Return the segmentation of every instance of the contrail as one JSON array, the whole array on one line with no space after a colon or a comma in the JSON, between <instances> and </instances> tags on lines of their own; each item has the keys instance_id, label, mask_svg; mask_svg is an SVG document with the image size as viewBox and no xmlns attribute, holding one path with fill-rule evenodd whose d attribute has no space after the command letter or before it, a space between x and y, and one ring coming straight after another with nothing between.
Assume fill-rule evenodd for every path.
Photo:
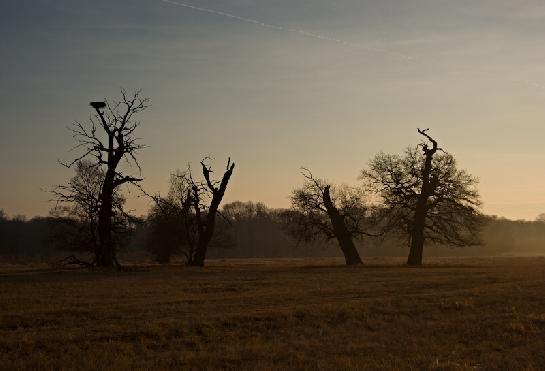
<instances>
[{"instance_id":1,"label":"contrail","mask_svg":"<svg viewBox=\"0 0 545 371\"><path fill-rule=\"evenodd\" d=\"M368 52L379 53L395 57L405 61L422 63L427 62L432 62L434 59L426 58L424 59L387 49L369 47L371 46L351 42L337 38L322 34L311 32L301 29L293 28L264 22L257 19L249 18L213 9L201 7L178 1L170 0L160 0L165 3L205 13L255 25L259 27L298 34L305 37L334 43ZM545 92L545 85L536 82L524 81L522 83L541 93Z\"/></svg>"},{"instance_id":2,"label":"contrail","mask_svg":"<svg viewBox=\"0 0 545 371\"><path fill-rule=\"evenodd\" d=\"M340 39L321 34L311 32L301 29L292 28L268 23L256 19L244 17L213 9L200 7L185 3L171 0L161 0L162 2L198 11L239 21L253 24L260 27L294 33L307 37L339 44L371 52L386 54L406 60L415 60L416 58L406 54L391 51L386 49L374 48L364 45L350 42Z\"/></svg>"}]
</instances>

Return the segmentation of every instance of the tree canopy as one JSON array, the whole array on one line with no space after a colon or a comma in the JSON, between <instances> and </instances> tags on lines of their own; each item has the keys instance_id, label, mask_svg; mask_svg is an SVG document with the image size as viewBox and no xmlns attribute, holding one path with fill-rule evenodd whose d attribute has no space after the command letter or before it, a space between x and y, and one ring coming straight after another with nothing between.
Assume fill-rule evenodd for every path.
<instances>
[{"instance_id":1,"label":"tree canopy","mask_svg":"<svg viewBox=\"0 0 545 371\"><path fill-rule=\"evenodd\" d=\"M410 246L414 237L415 217L420 202L423 206L424 220L423 227L424 239L437 244L464 246L480 243L479 234L482 218L479 208L481 204L477 188L478 180L466 171L458 168L454 156L439 149L434 141L435 152L430 156L430 149L425 144L407 148L402 155L379 153L369 162L369 166L361 172L361 177L366 187L376 195L382 203L382 218L385 230L394 231L407 236Z\"/></svg>"}]
</instances>

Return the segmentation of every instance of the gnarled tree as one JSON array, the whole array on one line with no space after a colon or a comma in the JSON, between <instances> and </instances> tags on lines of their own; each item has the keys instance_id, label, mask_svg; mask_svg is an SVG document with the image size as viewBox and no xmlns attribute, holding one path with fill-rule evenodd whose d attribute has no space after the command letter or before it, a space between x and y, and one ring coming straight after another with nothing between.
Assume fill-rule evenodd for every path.
<instances>
[{"instance_id":1,"label":"gnarled tree","mask_svg":"<svg viewBox=\"0 0 545 371\"><path fill-rule=\"evenodd\" d=\"M118 265L115 248L112 238L114 198L114 194L119 187L128 183L136 183L142 181L140 177L125 174L120 168L120 164L124 159L127 163L137 166L140 175L141 170L136 157L137 152L144 147L135 135L136 130L141 123L135 119L137 115L149 106L149 99L141 96L141 92L137 91L130 96L122 89L120 101L91 102L91 105L95 111L86 125L76 121L72 128L73 136L77 143L75 147L83 153L71 162L63 165L71 167L86 158L92 158L97 165L103 169L104 175L101 186L97 228L98 240L95 263L98 267L109 267Z\"/></svg>"},{"instance_id":2,"label":"gnarled tree","mask_svg":"<svg viewBox=\"0 0 545 371\"><path fill-rule=\"evenodd\" d=\"M343 253L347 265L361 265L362 261L353 239L365 236L376 236L368 232L369 226L370 208L364 203L364 196L361 189L346 186L340 187L334 187L324 180L316 179L308 169L303 169L302 175L305 179L303 186L293 191L291 196L292 212L288 213L288 219L287 224L288 232L299 240L307 243L321 236L328 240L336 239Z\"/></svg>"},{"instance_id":3,"label":"gnarled tree","mask_svg":"<svg viewBox=\"0 0 545 371\"><path fill-rule=\"evenodd\" d=\"M482 219L479 209L480 204L479 195L476 187L478 180L463 170L458 170L454 157L439 148L437 141L428 134L428 130L417 129L419 133L428 140L413 148L409 147L403 156L380 153L371 160L368 169L362 171L361 177L369 188L382 198L384 205L384 219L387 230L400 232L407 235L410 248L408 259L408 265L422 265L423 249L426 240L439 244L463 246L474 245L480 242L479 235Z\"/></svg>"},{"instance_id":4,"label":"gnarled tree","mask_svg":"<svg viewBox=\"0 0 545 371\"><path fill-rule=\"evenodd\" d=\"M189 265L203 266L205 261L207 251L216 227L216 216L219 212L219 208L227 188L228 184L233 172L235 165L229 158L227 164L226 169L222 177L221 181L216 181L211 178L212 170L210 166L206 163L206 159L201 161L202 172L205 182L195 182L189 170L189 176L192 192L190 197L192 206L195 213L195 219L197 226L197 242L194 256Z\"/></svg>"},{"instance_id":5,"label":"gnarled tree","mask_svg":"<svg viewBox=\"0 0 545 371\"><path fill-rule=\"evenodd\" d=\"M200 163L204 180L199 181L194 179L191 166L184 172L178 172L171 175L169 195L165 198L152 196L156 203L156 211L166 217L170 214L178 218L179 225L176 229L178 245L185 256L188 265L197 266L203 266L209 246L227 246L231 244L224 227L217 230L216 216L221 213L219 209L234 169L235 164L228 160L225 172L219 182L211 178L212 170L208 163L208 158L204 158Z\"/></svg>"}]
</instances>

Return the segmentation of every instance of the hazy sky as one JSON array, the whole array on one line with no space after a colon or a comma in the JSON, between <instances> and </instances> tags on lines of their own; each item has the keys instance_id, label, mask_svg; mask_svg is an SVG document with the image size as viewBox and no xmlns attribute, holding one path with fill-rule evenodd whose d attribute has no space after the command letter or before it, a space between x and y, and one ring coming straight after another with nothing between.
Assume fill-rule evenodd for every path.
<instances>
[{"instance_id":1,"label":"hazy sky","mask_svg":"<svg viewBox=\"0 0 545 371\"><path fill-rule=\"evenodd\" d=\"M215 157L217 166L222 168L228 155L238 164L226 200L256 200L272 206L287 206L289 191L300 183L299 166L309 166L315 174L339 182L354 183L371 156L379 151L398 152L419 141L416 127L428 127L443 147L457 156L459 165L479 177L485 212L513 218L532 219L545 210L545 1L535 0L184 0L184 4L234 14L235 18L155 0L4 0L0 17L0 121L0 207L10 214L46 215L51 206L46 188L67 180L73 173L57 164L57 159L70 160L73 141L67 128L74 119L85 120L90 113L88 101L118 96L119 88L141 88L152 100L152 107L142 117L144 124L139 134L149 147L140 154L146 190L166 192L169 173L209 154ZM148 210L146 200L131 198L129 205L138 215Z\"/></svg>"}]
</instances>

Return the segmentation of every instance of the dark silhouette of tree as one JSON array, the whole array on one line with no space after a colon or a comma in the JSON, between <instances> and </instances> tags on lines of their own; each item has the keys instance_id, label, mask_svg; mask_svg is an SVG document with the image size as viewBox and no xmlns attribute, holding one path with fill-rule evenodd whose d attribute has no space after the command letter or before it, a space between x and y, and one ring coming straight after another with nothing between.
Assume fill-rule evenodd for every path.
<instances>
[{"instance_id":1,"label":"dark silhouette of tree","mask_svg":"<svg viewBox=\"0 0 545 371\"><path fill-rule=\"evenodd\" d=\"M408 148L403 156L380 153L371 160L368 169L363 171L361 177L367 185L381 197L384 203L385 230L394 230L408 234L410 250L408 258L408 265L422 265L423 249L426 240L439 244L466 246L480 243L479 235L482 219L479 209L480 201L476 186L478 180L465 171L457 169L454 157L440 149L437 142L424 130L417 129L419 133L428 140L414 148Z\"/></svg>"},{"instance_id":2,"label":"dark silhouette of tree","mask_svg":"<svg viewBox=\"0 0 545 371\"><path fill-rule=\"evenodd\" d=\"M121 90L121 100L112 102L92 102L91 106L95 109L95 115L90 117L89 123L85 125L76 121L73 127L73 136L77 143L75 148L84 151L81 155L64 166L71 167L86 158L93 158L97 165L104 169L104 176L100 193L100 203L97 226L98 242L95 264L100 267L119 266L116 256L116 252L112 237L114 211L114 195L117 189L124 184L141 182L142 178L124 174L119 165L124 160L129 164L135 165L141 174L141 170L136 158L137 152L144 147L134 134L140 123L135 117L149 106L149 99L141 97L141 92L137 91L131 95L127 95L126 90Z\"/></svg>"},{"instance_id":3,"label":"dark silhouette of tree","mask_svg":"<svg viewBox=\"0 0 545 371\"><path fill-rule=\"evenodd\" d=\"M230 221L235 222L250 220L255 219L266 219L270 218L271 210L264 203L260 202L254 202L250 201L246 202L239 201L235 201L224 205L222 209L222 214L227 217Z\"/></svg>"},{"instance_id":4,"label":"dark silhouette of tree","mask_svg":"<svg viewBox=\"0 0 545 371\"><path fill-rule=\"evenodd\" d=\"M147 244L147 248L152 254L157 262L163 264L167 264L176 253L181 252L189 265L193 261L198 235L196 216L192 208L192 195L191 168L184 172L178 171L170 175L170 183L167 197L151 196L155 200L155 205L152 209L148 219L148 225L150 229Z\"/></svg>"},{"instance_id":5,"label":"dark silhouette of tree","mask_svg":"<svg viewBox=\"0 0 545 371\"><path fill-rule=\"evenodd\" d=\"M67 184L57 186L52 190L56 203L50 214L54 219L52 226L52 237L59 249L73 251L92 251L96 259L99 255L98 220L101 204L101 193L105 175L104 169L98 164L89 160L81 160L74 164L75 174ZM113 232L121 232L127 230L127 216L123 209L125 198L121 196L119 189L115 189L113 195ZM96 263L94 259L92 264Z\"/></svg>"},{"instance_id":6,"label":"dark silhouette of tree","mask_svg":"<svg viewBox=\"0 0 545 371\"><path fill-rule=\"evenodd\" d=\"M184 172L177 172L171 176L169 195L165 198L153 196L158 211L166 218L178 215L180 225L176 230L180 231L183 236L181 244L182 251L186 258L188 265L203 266L205 262L207 251L210 245L225 247L231 245L231 241L224 228L219 228L219 235L217 231L217 224L216 217L220 212L219 208L235 166L229 158L227 164L226 169L220 181L213 180L211 176L213 171L207 163L209 159L205 158L200 163L202 169L203 181L198 181L194 179L191 166Z\"/></svg>"},{"instance_id":7,"label":"dark silhouette of tree","mask_svg":"<svg viewBox=\"0 0 545 371\"><path fill-rule=\"evenodd\" d=\"M226 191L228 184L233 172L235 165L229 158L227 164L226 169L222 177L221 181L216 181L211 178L212 171L211 167L207 164L207 158L201 161L202 172L205 182L195 182L189 168L188 175L189 183L191 186L191 195L186 202L190 201L194 211L197 230L197 239L195 252L192 259L188 264L196 266L204 266L207 251L216 227L216 215L218 214L220 205Z\"/></svg>"},{"instance_id":8,"label":"dark silhouette of tree","mask_svg":"<svg viewBox=\"0 0 545 371\"><path fill-rule=\"evenodd\" d=\"M181 205L169 197L158 200L156 205L153 206L147 218L146 224L148 231L145 242L145 247L152 256L155 261L161 264L169 264L173 256L181 252L185 254L191 250L187 242L188 237L186 228L188 225L188 214L185 215Z\"/></svg>"},{"instance_id":9,"label":"dark silhouette of tree","mask_svg":"<svg viewBox=\"0 0 545 371\"><path fill-rule=\"evenodd\" d=\"M313 174L307 169L303 169L302 173L305 181L302 187L294 190L291 197L292 212L288 214L287 226L289 233L300 240L308 243L321 236L329 240L336 238L344 255L347 266L361 264L362 261L354 243L354 238L375 235L367 232L370 210L365 204L363 194L361 189L346 186L333 188L332 185L323 180L314 178Z\"/></svg>"}]
</instances>

